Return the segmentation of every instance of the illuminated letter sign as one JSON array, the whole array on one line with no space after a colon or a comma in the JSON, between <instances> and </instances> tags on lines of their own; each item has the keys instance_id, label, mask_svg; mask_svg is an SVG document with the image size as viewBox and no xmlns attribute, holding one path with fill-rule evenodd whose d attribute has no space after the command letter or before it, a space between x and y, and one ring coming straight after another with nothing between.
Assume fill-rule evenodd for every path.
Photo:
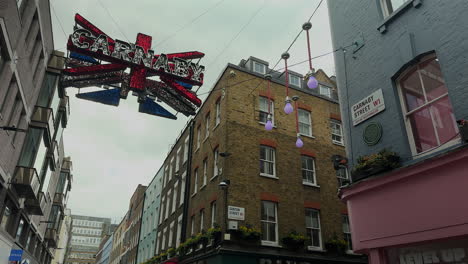
<instances>
[{"instance_id":1,"label":"illuminated letter sign","mask_svg":"<svg viewBox=\"0 0 468 264\"><path fill-rule=\"evenodd\" d=\"M119 40L114 40L79 14L75 14L76 25L74 32L70 35L67 46L68 50L72 52L67 61L67 68L63 71L62 86L67 87L73 86L78 88L103 85L110 85L119 92L101 91L78 94L77 97L107 104L118 105L119 100L111 97L117 95L121 98L126 98L129 91L136 93L140 104L147 104L140 107L140 111L162 111L157 113L149 113L176 119L175 117L153 101L156 97L170 106L175 110L186 115L194 115L197 107L201 106L201 101L191 90L192 86L202 86L205 67L192 60L203 58L204 54L197 51L155 55L151 49L152 37L139 33L135 43L129 43ZM159 76L161 81L154 80L147 77ZM130 69L129 73L124 70Z\"/></svg>"}]
</instances>

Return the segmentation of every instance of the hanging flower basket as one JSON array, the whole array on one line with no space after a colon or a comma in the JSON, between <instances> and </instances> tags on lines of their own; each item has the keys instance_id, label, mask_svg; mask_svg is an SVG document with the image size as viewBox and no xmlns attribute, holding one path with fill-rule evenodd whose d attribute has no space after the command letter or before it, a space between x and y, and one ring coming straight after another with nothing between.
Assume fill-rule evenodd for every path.
<instances>
[{"instance_id":1,"label":"hanging flower basket","mask_svg":"<svg viewBox=\"0 0 468 264\"><path fill-rule=\"evenodd\" d=\"M345 253L346 252L347 242L344 240L335 238L331 240L326 242L325 244L325 248L328 253L333 254L341 255Z\"/></svg>"},{"instance_id":2,"label":"hanging flower basket","mask_svg":"<svg viewBox=\"0 0 468 264\"><path fill-rule=\"evenodd\" d=\"M362 156L357 159L357 163L354 167L351 174L355 180L360 179L399 167L401 166L400 157L394 152L385 149L375 154L366 156Z\"/></svg>"}]
</instances>

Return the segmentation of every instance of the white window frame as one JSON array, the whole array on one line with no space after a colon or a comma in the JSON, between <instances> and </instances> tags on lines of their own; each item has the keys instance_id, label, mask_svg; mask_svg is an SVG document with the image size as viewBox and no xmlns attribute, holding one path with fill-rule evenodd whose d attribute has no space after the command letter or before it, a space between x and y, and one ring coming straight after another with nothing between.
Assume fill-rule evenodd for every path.
<instances>
[{"instance_id":1,"label":"white window frame","mask_svg":"<svg viewBox=\"0 0 468 264\"><path fill-rule=\"evenodd\" d=\"M266 70L267 66L264 64L254 61L253 62L253 72L258 73L263 75L266 74ZM256 65L260 65L258 66L262 67L262 71L257 71L256 69Z\"/></svg>"},{"instance_id":2,"label":"white window frame","mask_svg":"<svg viewBox=\"0 0 468 264\"><path fill-rule=\"evenodd\" d=\"M180 145L176 153L176 159L175 168L175 172L178 172L179 171L180 163L180 154L182 149L182 145L181 147Z\"/></svg>"},{"instance_id":3,"label":"white window frame","mask_svg":"<svg viewBox=\"0 0 468 264\"><path fill-rule=\"evenodd\" d=\"M191 218L191 235L193 236L195 233L195 215L192 215Z\"/></svg>"},{"instance_id":4,"label":"white window frame","mask_svg":"<svg viewBox=\"0 0 468 264\"><path fill-rule=\"evenodd\" d=\"M313 183L312 183L308 181L304 180L303 176L302 178L302 183L305 185L319 187L318 183L317 182L317 178L315 164L315 158L310 156L305 155L301 155L301 177L302 175L302 171L305 171L312 172L313 178ZM312 169L307 169L302 166L302 159L304 158L313 160L312 161Z\"/></svg>"},{"instance_id":5,"label":"white window frame","mask_svg":"<svg viewBox=\"0 0 468 264\"><path fill-rule=\"evenodd\" d=\"M313 211L317 212L317 218L318 216L317 222L318 220L318 228L314 227L309 227L307 226L308 224L306 220L306 234L308 231L308 229L314 229L319 231L318 234L319 232L318 238L319 236L319 242L320 246L318 247L312 246L308 246L308 250L322 250L323 248L323 244L321 230L320 213L320 211L316 209L314 209L306 208L306 214L308 210L309 211ZM307 218L307 215L306 216Z\"/></svg>"},{"instance_id":6,"label":"white window frame","mask_svg":"<svg viewBox=\"0 0 468 264\"><path fill-rule=\"evenodd\" d=\"M354 253L352 247L352 240L350 224L349 220L349 216L346 214L342 214L342 227L344 238L347 243L347 248L346 252L349 253ZM351 246L348 240L348 236L349 236L349 240L351 240Z\"/></svg>"},{"instance_id":7,"label":"white window frame","mask_svg":"<svg viewBox=\"0 0 468 264\"><path fill-rule=\"evenodd\" d=\"M169 173L167 181L168 182L172 179L173 175L173 173L174 157L172 157L169 164Z\"/></svg>"},{"instance_id":8,"label":"white window frame","mask_svg":"<svg viewBox=\"0 0 468 264\"><path fill-rule=\"evenodd\" d=\"M407 3L405 2L411 1L409 0L404 0L404 2L399 6L395 9L391 0L380 0L381 6L383 13L384 18L387 18L398 10L403 6Z\"/></svg>"},{"instance_id":9,"label":"white window frame","mask_svg":"<svg viewBox=\"0 0 468 264\"><path fill-rule=\"evenodd\" d=\"M196 149L197 151L200 147L201 139L201 126L198 126L197 129L197 149Z\"/></svg>"},{"instance_id":10,"label":"white window frame","mask_svg":"<svg viewBox=\"0 0 468 264\"><path fill-rule=\"evenodd\" d=\"M165 250L166 248L166 238L167 228L166 226L163 230L162 242L161 249L161 250Z\"/></svg>"},{"instance_id":11,"label":"white window frame","mask_svg":"<svg viewBox=\"0 0 468 264\"><path fill-rule=\"evenodd\" d=\"M308 134L303 134L305 133L299 132L299 133L304 136L313 137L312 130L311 112L307 110L299 108L298 111L298 119L299 129L301 124L304 125L309 125ZM301 122L300 117L300 113L307 114L308 116L308 123Z\"/></svg>"},{"instance_id":12,"label":"white window frame","mask_svg":"<svg viewBox=\"0 0 468 264\"><path fill-rule=\"evenodd\" d=\"M184 143L184 156L183 163L187 162L189 154L189 137L187 136Z\"/></svg>"},{"instance_id":13,"label":"white window frame","mask_svg":"<svg viewBox=\"0 0 468 264\"><path fill-rule=\"evenodd\" d=\"M172 242L174 242L173 239L174 241L173 237L174 221L170 224L169 229L168 244L168 246L172 247L174 243Z\"/></svg>"},{"instance_id":14,"label":"white window frame","mask_svg":"<svg viewBox=\"0 0 468 264\"><path fill-rule=\"evenodd\" d=\"M403 115L405 120L405 124L411 151L414 157L421 157L440 150L457 144L461 142L460 137L456 137L448 142L441 144L437 133L436 133L438 144L438 146L418 153L416 147L414 136L411 125L411 121L409 120L408 116L418 111L422 108L433 104L437 101L446 97L448 97L448 92L436 98L426 102L422 105L417 107L409 112L404 99L404 96L402 92L402 88L400 84L401 79L405 77L407 73L416 67L419 75L419 65L430 59L437 58L436 54L431 54L420 59L416 65L409 67L399 75L395 82L396 82L398 92L400 100L400 104L402 108ZM424 84L421 80L421 85L425 95L425 89ZM433 120L432 111L430 111L431 115L431 119ZM453 104L452 109L453 111ZM445 78L444 81L445 84Z\"/></svg>"},{"instance_id":15,"label":"white window frame","mask_svg":"<svg viewBox=\"0 0 468 264\"><path fill-rule=\"evenodd\" d=\"M320 90L319 91L320 94L329 98L331 98L332 94L332 88L328 86L320 84L319 87ZM327 89L327 93L324 93L323 90L324 89L326 88Z\"/></svg>"},{"instance_id":16,"label":"white window frame","mask_svg":"<svg viewBox=\"0 0 468 264\"><path fill-rule=\"evenodd\" d=\"M181 240L181 236L182 232L181 234L182 226L182 215L180 215L177 220L177 224L176 241L176 246L174 247L178 248L180 244Z\"/></svg>"},{"instance_id":17,"label":"white window frame","mask_svg":"<svg viewBox=\"0 0 468 264\"><path fill-rule=\"evenodd\" d=\"M159 223L161 223L164 221L165 205L166 207L165 202L166 196L164 195L163 194L161 201L161 208L159 220Z\"/></svg>"},{"instance_id":18,"label":"white window frame","mask_svg":"<svg viewBox=\"0 0 468 264\"><path fill-rule=\"evenodd\" d=\"M211 215L211 227L215 227L214 226L216 223L217 204L216 201L217 203L216 199L215 201L212 201L210 205Z\"/></svg>"},{"instance_id":19,"label":"white window frame","mask_svg":"<svg viewBox=\"0 0 468 264\"><path fill-rule=\"evenodd\" d=\"M209 137L210 133L210 113L208 113L205 117L205 136L204 140L205 140Z\"/></svg>"},{"instance_id":20,"label":"white window frame","mask_svg":"<svg viewBox=\"0 0 468 264\"><path fill-rule=\"evenodd\" d=\"M276 149L272 147L265 145L260 145L260 148L264 148L273 150L273 156L271 161L269 160L263 160L259 157L260 162L263 163L261 162L273 163L273 174L264 173L260 172L260 176L273 178L277 178L276 173Z\"/></svg>"},{"instance_id":21,"label":"white window frame","mask_svg":"<svg viewBox=\"0 0 468 264\"><path fill-rule=\"evenodd\" d=\"M200 212L200 232L205 229L203 229L204 225L204 219L205 209L201 209Z\"/></svg>"},{"instance_id":22,"label":"white window frame","mask_svg":"<svg viewBox=\"0 0 468 264\"><path fill-rule=\"evenodd\" d=\"M193 183L194 187L192 196L193 195L195 195L196 194L198 190L197 191L198 187L198 172L199 168L196 168L194 171L194 185Z\"/></svg>"},{"instance_id":23,"label":"white window frame","mask_svg":"<svg viewBox=\"0 0 468 264\"><path fill-rule=\"evenodd\" d=\"M278 246L278 240L279 242L278 235L279 237L278 230L278 205L276 202L268 201L261 201L262 205L261 203L262 208L264 205L264 203L270 203L274 204L275 221L265 220L264 221L261 217L261 225L265 224L263 223L270 224L275 224L275 241L265 240L264 241L262 236L261 244L267 246Z\"/></svg>"},{"instance_id":24,"label":"white window frame","mask_svg":"<svg viewBox=\"0 0 468 264\"><path fill-rule=\"evenodd\" d=\"M172 214L175 213L175 210L177 206L176 200L177 202L178 186L178 181L176 181L174 185L173 200L172 204L172 208L171 212Z\"/></svg>"},{"instance_id":25,"label":"white window frame","mask_svg":"<svg viewBox=\"0 0 468 264\"><path fill-rule=\"evenodd\" d=\"M267 102L267 108L268 106L268 97L263 96L259 96L259 114L258 119L259 117L259 122L260 124L264 124L267 122L262 122L264 121L260 120L260 114L263 113L267 114L268 116L268 108L264 109L262 109L262 105L261 100L266 100ZM272 100L270 100L270 116L271 114L272 122L273 126L275 126L274 109L274 101Z\"/></svg>"},{"instance_id":26,"label":"white window frame","mask_svg":"<svg viewBox=\"0 0 468 264\"><path fill-rule=\"evenodd\" d=\"M186 172L184 171L181 177L181 186L180 197L179 206L182 206L184 202L185 196L186 179Z\"/></svg>"},{"instance_id":27,"label":"white window frame","mask_svg":"<svg viewBox=\"0 0 468 264\"><path fill-rule=\"evenodd\" d=\"M205 158L203 161L203 183L200 189L206 186L207 182L207 172L208 162L208 158Z\"/></svg>"},{"instance_id":28,"label":"white window frame","mask_svg":"<svg viewBox=\"0 0 468 264\"><path fill-rule=\"evenodd\" d=\"M220 124L221 116L221 107L220 109L221 102L221 98L217 100L215 104L215 128Z\"/></svg>"},{"instance_id":29,"label":"white window frame","mask_svg":"<svg viewBox=\"0 0 468 264\"><path fill-rule=\"evenodd\" d=\"M167 192L166 198L167 198L166 203L165 218L163 219L167 219L169 215L170 207L171 203L171 199L172 189L169 189Z\"/></svg>"},{"instance_id":30,"label":"white window frame","mask_svg":"<svg viewBox=\"0 0 468 264\"><path fill-rule=\"evenodd\" d=\"M302 82L301 80L302 78L298 76L293 74L292 74L287 75L289 76L289 83L294 86L301 88L302 88ZM296 81L293 81L294 80Z\"/></svg>"},{"instance_id":31,"label":"white window frame","mask_svg":"<svg viewBox=\"0 0 468 264\"><path fill-rule=\"evenodd\" d=\"M333 120L330 120L331 131L332 139L332 143L340 145L344 145L344 139L342 125L340 121L331 119ZM340 131L340 134L335 133L334 130L333 126L338 126L338 130ZM341 138L341 141L334 140L333 137L334 136L336 136Z\"/></svg>"},{"instance_id":32,"label":"white window frame","mask_svg":"<svg viewBox=\"0 0 468 264\"><path fill-rule=\"evenodd\" d=\"M217 147L213 152L213 175L210 180L210 181L216 177L218 176L219 171L218 166L218 162L219 148Z\"/></svg>"}]
</instances>

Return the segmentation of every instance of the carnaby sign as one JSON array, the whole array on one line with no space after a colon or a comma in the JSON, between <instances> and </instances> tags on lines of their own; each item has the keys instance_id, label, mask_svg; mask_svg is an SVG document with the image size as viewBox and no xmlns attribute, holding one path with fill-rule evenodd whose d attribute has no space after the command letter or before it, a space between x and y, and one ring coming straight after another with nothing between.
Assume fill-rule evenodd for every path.
<instances>
[{"instance_id":1,"label":"carnaby sign","mask_svg":"<svg viewBox=\"0 0 468 264\"><path fill-rule=\"evenodd\" d=\"M69 56L66 61L66 68L62 72L60 84L62 88L71 87L81 88L92 87L101 87L107 90L81 93L77 94L78 98L115 106L118 106L120 99L126 99L129 91L138 96L139 111L145 113L173 119L177 117L155 102L163 102L178 112L188 116L195 115L197 107L201 106L201 101L192 90L192 86L203 86L205 67L199 63L204 56L202 52L194 51L165 54L156 54L152 49L152 37L141 33L137 34L135 43L131 43L112 38L79 14L76 14L74 31L68 39L67 48L70 52ZM158 79L154 79L157 75Z\"/></svg>"},{"instance_id":2,"label":"carnaby sign","mask_svg":"<svg viewBox=\"0 0 468 264\"><path fill-rule=\"evenodd\" d=\"M377 114L385 109L385 105L382 90L380 89L373 93L358 102L351 107L351 109L353 124L355 126L369 118Z\"/></svg>"}]
</instances>

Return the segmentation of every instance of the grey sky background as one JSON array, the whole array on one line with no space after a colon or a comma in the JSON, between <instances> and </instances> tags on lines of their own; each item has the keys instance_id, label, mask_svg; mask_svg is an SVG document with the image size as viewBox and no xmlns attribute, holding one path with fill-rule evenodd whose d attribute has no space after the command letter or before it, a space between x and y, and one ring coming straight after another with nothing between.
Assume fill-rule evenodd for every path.
<instances>
[{"instance_id":1,"label":"grey sky background","mask_svg":"<svg viewBox=\"0 0 468 264\"><path fill-rule=\"evenodd\" d=\"M240 60L254 56L269 62L271 67L275 64L315 9L320 0L202 0L195 1L187 0L136 0L132 1L110 0L51 0L55 48L65 52L66 40L73 30L75 12L79 13L112 37L134 43L138 32L153 36L153 48L156 54L196 50L206 54L201 63L206 66L205 83L198 93L207 93L212 87L214 82L228 62L238 64ZM67 92L70 97L71 114L68 127L64 133L66 155L72 156L74 181L68 206L74 214L110 217L114 222L121 220L128 208L129 200L138 184L149 184L188 118L182 115L175 121L139 113L135 96L129 96L127 100L121 100L119 108L78 99L74 96L78 90L69 87ZM311 39L312 57L332 51L327 5L325 0L312 19ZM306 40L304 32L290 51L290 64L308 59ZM328 75L334 75L333 54L312 61L315 69L323 68ZM304 63L291 69L303 74L308 71L308 64ZM243 31L225 48L244 26ZM283 66L282 61L278 68Z\"/></svg>"}]
</instances>

